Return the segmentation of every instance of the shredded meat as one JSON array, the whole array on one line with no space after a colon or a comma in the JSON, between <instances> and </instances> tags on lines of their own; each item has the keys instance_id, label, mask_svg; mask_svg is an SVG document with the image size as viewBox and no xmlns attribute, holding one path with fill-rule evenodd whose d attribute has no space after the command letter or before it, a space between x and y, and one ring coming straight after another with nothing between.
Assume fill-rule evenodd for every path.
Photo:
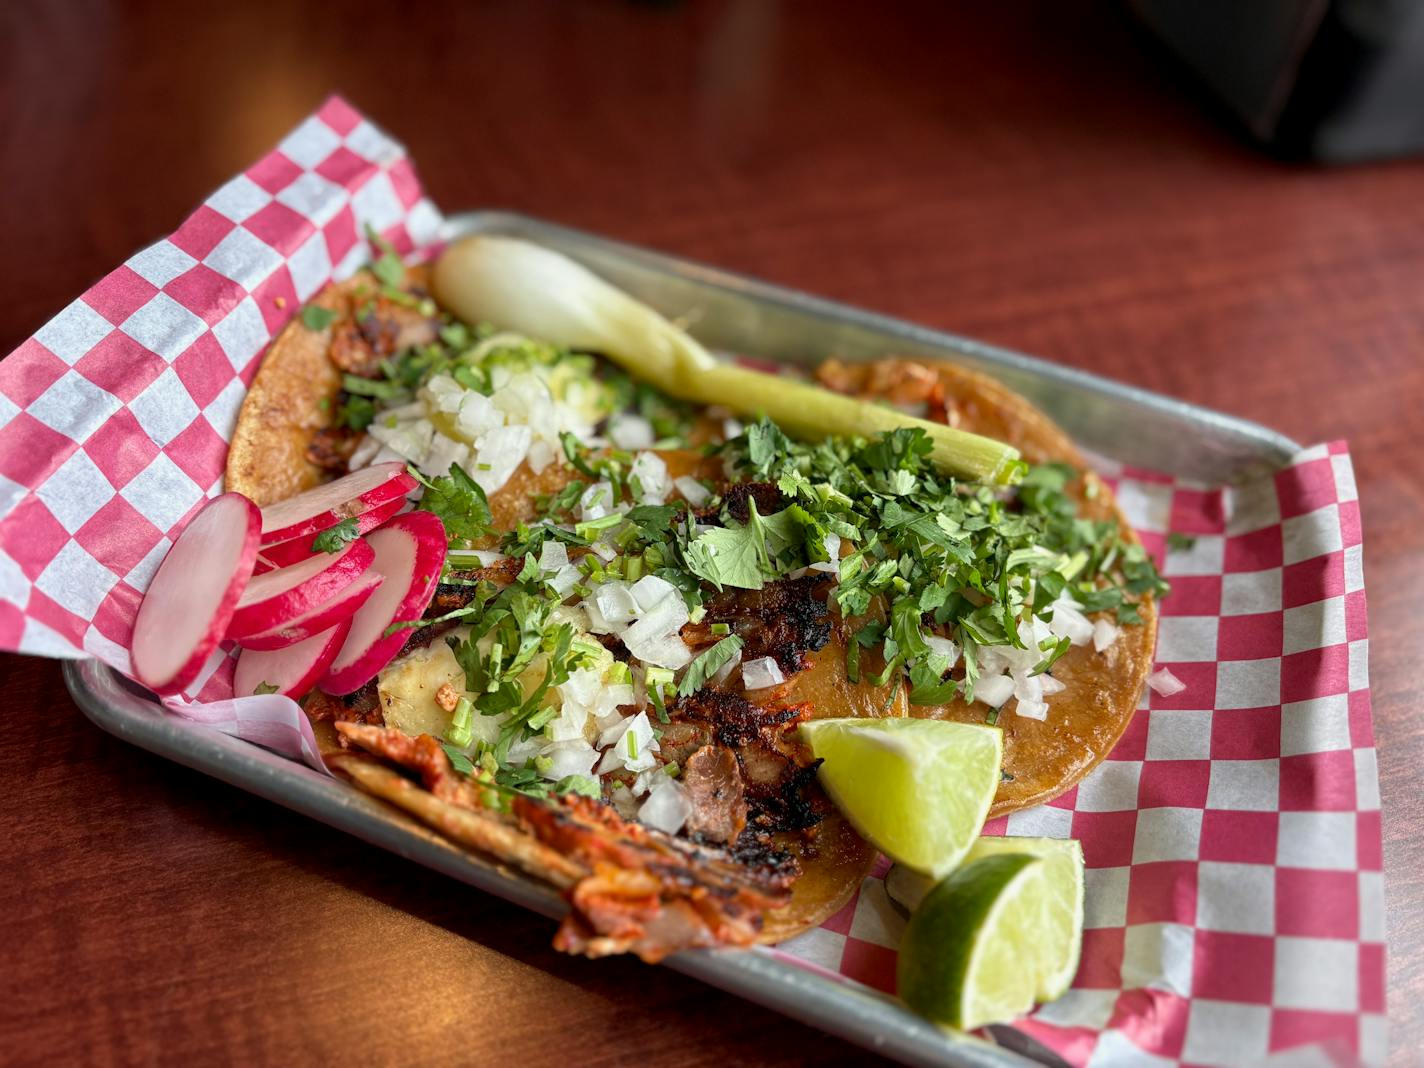
<instances>
[{"instance_id":1,"label":"shredded meat","mask_svg":"<svg viewBox=\"0 0 1424 1068\"><path fill-rule=\"evenodd\" d=\"M353 315L335 328L329 350L329 357L335 366L345 372L365 377L376 376L382 361L405 349L435 341L440 325L439 320L421 315L416 309L404 306L382 295L370 299L368 311L365 301L353 300Z\"/></svg>"},{"instance_id":2,"label":"shredded meat","mask_svg":"<svg viewBox=\"0 0 1424 1068\"><path fill-rule=\"evenodd\" d=\"M373 680L352 693L341 697L332 696L318 689L313 691L303 700L303 708L310 719L316 722L350 723L383 727L384 721L376 686Z\"/></svg>"},{"instance_id":3,"label":"shredded meat","mask_svg":"<svg viewBox=\"0 0 1424 1068\"><path fill-rule=\"evenodd\" d=\"M698 946L745 946L754 943L765 910L787 903L791 882L799 872L749 867L725 852L673 838L620 819L612 808L586 798L566 796L557 804L519 796L512 800L513 811L540 841L586 865L593 874L579 882L567 895L572 908L555 939L556 949L593 956L629 951L652 963L678 950Z\"/></svg>"},{"instance_id":4,"label":"shredded meat","mask_svg":"<svg viewBox=\"0 0 1424 1068\"><path fill-rule=\"evenodd\" d=\"M710 725L715 739L720 745L735 749L760 738L770 728L778 728L802 718L808 710L805 705L782 708L757 706L736 692L704 689L689 697L680 699L669 713L672 718L688 719Z\"/></svg>"},{"instance_id":5,"label":"shredded meat","mask_svg":"<svg viewBox=\"0 0 1424 1068\"><path fill-rule=\"evenodd\" d=\"M733 519L741 523L746 523L750 516L750 501L754 501L759 514L765 516L781 510L787 506L787 500L775 484L768 482L745 482L729 485L723 492L723 498L726 509Z\"/></svg>"},{"instance_id":6,"label":"shredded meat","mask_svg":"<svg viewBox=\"0 0 1424 1068\"><path fill-rule=\"evenodd\" d=\"M743 660L772 656L787 677L808 667L807 654L820 650L829 640L832 626L826 602L829 581L823 576L809 574L796 579L782 579L764 586L761 590L729 590L715 597L708 603L706 616L696 629L684 628L683 636L693 645L709 644L715 640L710 629L712 624L728 624L743 641Z\"/></svg>"},{"instance_id":7,"label":"shredded meat","mask_svg":"<svg viewBox=\"0 0 1424 1068\"><path fill-rule=\"evenodd\" d=\"M474 781L455 772L440 743L431 735L410 736L396 730L379 727L344 724L338 728L342 737L357 743L363 748L417 774L425 788L442 801L462 807L476 809L482 808L479 789Z\"/></svg>"},{"instance_id":8,"label":"shredded meat","mask_svg":"<svg viewBox=\"0 0 1424 1068\"><path fill-rule=\"evenodd\" d=\"M317 430L306 450L306 459L315 466L339 474L346 473L350 457L361 439L361 434L346 427L330 427Z\"/></svg>"},{"instance_id":9,"label":"shredded meat","mask_svg":"<svg viewBox=\"0 0 1424 1068\"><path fill-rule=\"evenodd\" d=\"M693 809L684 827L689 836L698 836L701 840L726 844L736 840L747 823L747 806L744 795L744 787L736 754L728 748L708 745L698 749L683 765L681 779Z\"/></svg>"}]
</instances>

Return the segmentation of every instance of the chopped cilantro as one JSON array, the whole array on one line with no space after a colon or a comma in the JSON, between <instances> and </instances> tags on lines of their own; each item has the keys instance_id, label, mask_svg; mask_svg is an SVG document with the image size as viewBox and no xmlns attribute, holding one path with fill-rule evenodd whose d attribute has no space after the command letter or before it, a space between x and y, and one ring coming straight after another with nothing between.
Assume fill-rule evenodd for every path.
<instances>
[{"instance_id":1,"label":"chopped cilantro","mask_svg":"<svg viewBox=\"0 0 1424 1068\"><path fill-rule=\"evenodd\" d=\"M492 513L484 490L457 464L452 463L448 475L426 481L413 467L408 470L426 486L419 504L419 509L431 512L439 517L445 525L446 534L451 543L474 541L491 532Z\"/></svg>"},{"instance_id":2,"label":"chopped cilantro","mask_svg":"<svg viewBox=\"0 0 1424 1068\"><path fill-rule=\"evenodd\" d=\"M336 317L336 311L313 304L309 304L303 308L300 318L302 323L307 329L318 332L327 329Z\"/></svg>"},{"instance_id":3,"label":"chopped cilantro","mask_svg":"<svg viewBox=\"0 0 1424 1068\"><path fill-rule=\"evenodd\" d=\"M677 687L677 696L688 697L696 693L706 685L707 681L736 656L742 649L744 645L743 639L735 635L728 635L701 653L690 663Z\"/></svg>"},{"instance_id":4,"label":"chopped cilantro","mask_svg":"<svg viewBox=\"0 0 1424 1068\"><path fill-rule=\"evenodd\" d=\"M259 695L266 695L275 694L280 692L280 688L276 685L264 681L256 685L254 690L254 694Z\"/></svg>"},{"instance_id":5,"label":"chopped cilantro","mask_svg":"<svg viewBox=\"0 0 1424 1068\"><path fill-rule=\"evenodd\" d=\"M358 524L355 517L349 517L316 535L311 546L313 552L337 553L343 550L348 544L359 536Z\"/></svg>"},{"instance_id":6,"label":"chopped cilantro","mask_svg":"<svg viewBox=\"0 0 1424 1068\"><path fill-rule=\"evenodd\" d=\"M447 742L442 742L441 747L450 761L453 768L458 772L465 775L473 774L475 767L466 754L453 745Z\"/></svg>"},{"instance_id":7,"label":"chopped cilantro","mask_svg":"<svg viewBox=\"0 0 1424 1068\"><path fill-rule=\"evenodd\" d=\"M1167 546L1170 551L1189 551L1195 546L1197 538L1177 532L1169 532L1167 536Z\"/></svg>"}]
</instances>

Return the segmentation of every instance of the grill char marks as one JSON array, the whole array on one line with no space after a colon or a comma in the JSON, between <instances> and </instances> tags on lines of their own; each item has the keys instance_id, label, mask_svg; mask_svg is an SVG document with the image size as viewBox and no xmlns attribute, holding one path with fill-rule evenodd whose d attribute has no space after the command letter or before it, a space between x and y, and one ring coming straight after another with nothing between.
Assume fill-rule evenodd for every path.
<instances>
[{"instance_id":1,"label":"grill char marks","mask_svg":"<svg viewBox=\"0 0 1424 1068\"><path fill-rule=\"evenodd\" d=\"M805 710L803 706L791 706L786 708L762 707L753 704L739 694L728 691L705 689L689 697L679 700L670 712L671 718L687 720L708 724L718 744L735 750L757 740L765 729L780 727L800 718Z\"/></svg>"},{"instance_id":2,"label":"grill char marks","mask_svg":"<svg viewBox=\"0 0 1424 1068\"><path fill-rule=\"evenodd\" d=\"M708 604L704 624L725 623L744 640L743 661L772 656L787 677L808 667L807 655L824 647L831 636L831 622L826 602L830 582L824 576L809 574L800 578L778 580L758 590L730 590L712 599Z\"/></svg>"},{"instance_id":3,"label":"grill char marks","mask_svg":"<svg viewBox=\"0 0 1424 1068\"><path fill-rule=\"evenodd\" d=\"M739 523L746 523L750 516L750 501L754 501L758 514L765 516L781 510L786 507L789 502L774 483L766 482L746 482L732 484L726 488L723 494L724 507L729 515Z\"/></svg>"}]
</instances>

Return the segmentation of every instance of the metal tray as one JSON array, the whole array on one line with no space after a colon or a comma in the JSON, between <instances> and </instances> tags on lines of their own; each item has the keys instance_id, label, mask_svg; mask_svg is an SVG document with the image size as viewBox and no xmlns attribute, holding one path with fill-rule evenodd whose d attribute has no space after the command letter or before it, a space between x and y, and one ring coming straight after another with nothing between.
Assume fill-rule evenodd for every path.
<instances>
[{"instance_id":1,"label":"metal tray","mask_svg":"<svg viewBox=\"0 0 1424 1068\"><path fill-rule=\"evenodd\" d=\"M700 340L710 348L806 366L828 355L858 361L889 353L946 358L988 372L1044 407L1081 445L1100 455L1211 484L1233 483L1278 468L1300 447L1287 438L1249 422L1019 354L527 217L503 212L473 212L448 217L440 238L446 240L477 232L523 237L564 252L669 316L687 316ZM341 782L245 742L165 714L147 693L96 661L71 661L64 666L65 682L84 713L103 729L129 742L331 825L440 872L551 917L564 910L558 896L541 886L464 852L385 804ZM992 1028L998 1047L971 1036L947 1033L904 1009L894 998L786 963L766 951L685 951L666 962L675 969L907 1064L967 1067L1063 1063L1047 1049L1011 1028Z\"/></svg>"}]
</instances>

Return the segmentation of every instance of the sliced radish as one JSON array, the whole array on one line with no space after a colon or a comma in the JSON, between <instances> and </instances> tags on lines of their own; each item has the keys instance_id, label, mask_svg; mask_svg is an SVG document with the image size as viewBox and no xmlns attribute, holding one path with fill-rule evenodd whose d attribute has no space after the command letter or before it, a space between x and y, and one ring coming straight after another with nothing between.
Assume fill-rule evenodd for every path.
<instances>
[{"instance_id":1,"label":"sliced radish","mask_svg":"<svg viewBox=\"0 0 1424 1068\"><path fill-rule=\"evenodd\" d=\"M398 516L365 538L376 555L372 567L386 580L355 615L348 638L320 687L331 694L341 695L353 692L374 677L395 657L410 635L409 628L386 634L392 623L418 620L432 600L444 561L447 542L443 523L431 512L417 511Z\"/></svg>"},{"instance_id":2,"label":"sliced radish","mask_svg":"<svg viewBox=\"0 0 1424 1068\"><path fill-rule=\"evenodd\" d=\"M295 699L306 694L324 674L344 643L351 624L348 619L301 642L274 651L264 651L245 648L239 655L235 670L233 687L236 698L258 693L258 687L276 687L276 692Z\"/></svg>"},{"instance_id":3,"label":"sliced radish","mask_svg":"<svg viewBox=\"0 0 1424 1068\"><path fill-rule=\"evenodd\" d=\"M319 552L313 548L313 542L329 527L312 534L308 534L284 542L264 544L259 555L276 566L286 566L297 563ZM398 496L388 502L354 517L355 535L360 536L370 532L400 512L408 504L404 496Z\"/></svg>"},{"instance_id":4,"label":"sliced radish","mask_svg":"<svg viewBox=\"0 0 1424 1068\"><path fill-rule=\"evenodd\" d=\"M347 518L360 515L411 492L418 484L401 462L386 462L361 469L336 480L282 501L276 502L262 509L262 542L264 546L315 534Z\"/></svg>"},{"instance_id":5,"label":"sliced radish","mask_svg":"<svg viewBox=\"0 0 1424 1068\"><path fill-rule=\"evenodd\" d=\"M294 565L265 572L252 578L239 601L228 628L227 636L237 640L284 625L304 615L338 595L370 567L373 557L372 548L360 539L347 544L339 553L319 554Z\"/></svg>"},{"instance_id":6,"label":"sliced radish","mask_svg":"<svg viewBox=\"0 0 1424 1068\"><path fill-rule=\"evenodd\" d=\"M245 649L266 651L280 649L303 641L344 621L348 621L383 582L383 577L372 569L368 569L330 600L317 606L307 613L272 629L247 636L240 641Z\"/></svg>"},{"instance_id":7,"label":"sliced radish","mask_svg":"<svg viewBox=\"0 0 1424 1068\"><path fill-rule=\"evenodd\" d=\"M250 579L260 536L260 512L254 503L238 493L226 493L211 500L183 530L154 575L135 619L131 648L133 670L138 681L161 695L179 692L197 677L226 631Z\"/></svg>"}]
</instances>

